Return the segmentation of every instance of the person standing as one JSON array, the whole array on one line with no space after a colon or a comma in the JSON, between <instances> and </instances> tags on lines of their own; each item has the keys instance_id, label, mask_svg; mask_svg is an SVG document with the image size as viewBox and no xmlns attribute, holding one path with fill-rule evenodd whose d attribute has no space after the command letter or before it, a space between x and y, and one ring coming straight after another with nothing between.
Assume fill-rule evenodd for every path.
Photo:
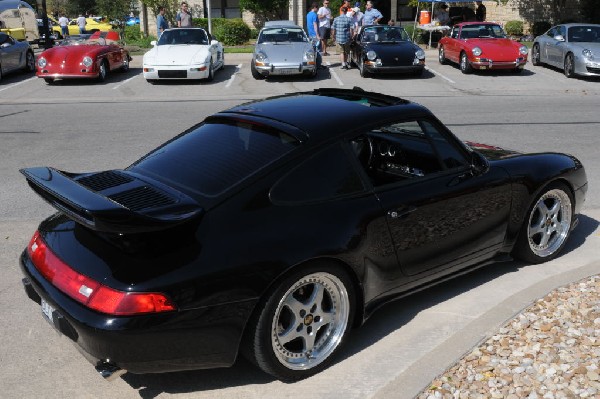
<instances>
[{"instance_id":1,"label":"person standing","mask_svg":"<svg viewBox=\"0 0 600 399\"><path fill-rule=\"evenodd\" d=\"M347 8L342 6L343 14L334 19L332 27L332 35L340 51L342 64L341 68L346 70L351 68L348 66L349 61L350 46L352 35L352 18L347 16Z\"/></svg>"},{"instance_id":2,"label":"person standing","mask_svg":"<svg viewBox=\"0 0 600 399\"><path fill-rule=\"evenodd\" d=\"M342 3L342 4L339 9L339 15L343 15L343 13L342 9L345 7L348 11L351 10L350 0L343 0Z\"/></svg>"},{"instance_id":3,"label":"person standing","mask_svg":"<svg viewBox=\"0 0 600 399\"><path fill-rule=\"evenodd\" d=\"M86 29L86 18L81 14L79 14L79 16L76 21L79 28L79 33L81 34L85 34L86 32L85 27Z\"/></svg>"},{"instance_id":4,"label":"person standing","mask_svg":"<svg viewBox=\"0 0 600 399\"><path fill-rule=\"evenodd\" d=\"M373 6L372 1L367 1L366 6L366 10L364 14L363 23L364 26L369 25L374 25L379 23L379 22L383 17L383 16L377 9L373 8Z\"/></svg>"},{"instance_id":5,"label":"person standing","mask_svg":"<svg viewBox=\"0 0 600 399\"><path fill-rule=\"evenodd\" d=\"M68 35L68 25L69 21L67 17L64 16L64 14L61 14L61 16L58 21L59 24L61 28L62 35L63 37L67 37Z\"/></svg>"},{"instance_id":6,"label":"person standing","mask_svg":"<svg viewBox=\"0 0 600 399\"><path fill-rule=\"evenodd\" d=\"M445 4L441 4L436 12L433 19L438 21L440 25L444 26L445 25L449 25L450 21L450 19L448 11L448 6Z\"/></svg>"},{"instance_id":7,"label":"person standing","mask_svg":"<svg viewBox=\"0 0 600 399\"><path fill-rule=\"evenodd\" d=\"M320 8L317 13L319 22L318 34L319 34L321 41L321 46L323 56L328 56L327 49L327 41L329 40L331 33L331 22L332 16L330 8L328 7L329 3L329 0L323 0L323 7Z\"/></svg>"},{"instance_id":8,"label":"person standing","mask_svg":"<svg viewBox=\"0 0 600 399\"><path fill-rule=\"evenodd\" d=\"M165 8L163 6L159 6L158 9L159 12L157 18L157 39L161 39L160 38L165 29L168 29L169 27L165 17L164 16L165 12Z\"/></svg>"},{"instance_id":9,"label":"person standing","mask_svg":"<svg viewBox=\"0 0 600 399\"><path fill-rule=\"evenodd\" d=\"M317 12L318 8L318 3L313 2L309 11L307 14L306 19L307 32L310 40L314 43L318 40L320 41L320 37L318 31L318 17Z\"/></svg>"},{"instance_id":10,"label":"person standing","mask_svg":"<svg viewBox=\"0 0 600 399\"><path fill-rule=\"evenodd\" d=\"M477 8L475 12L475 17L476 21L482 22L486 20L486 8L482 3L482 1L476 1Z\"/></svg>"},{"instance_id":11,"label":"person standing","mask_svg":"<svg viewBox=\"0 0 600 399\"><path fill-rule=\"evenodd\" d=\"M177 25L182 28L185 27L192 27L192 18L191 14L188 10L188 5L186 2L182 2L181 5L181 10L177 13L176 17Z\"/></svg>"}]
</instances>

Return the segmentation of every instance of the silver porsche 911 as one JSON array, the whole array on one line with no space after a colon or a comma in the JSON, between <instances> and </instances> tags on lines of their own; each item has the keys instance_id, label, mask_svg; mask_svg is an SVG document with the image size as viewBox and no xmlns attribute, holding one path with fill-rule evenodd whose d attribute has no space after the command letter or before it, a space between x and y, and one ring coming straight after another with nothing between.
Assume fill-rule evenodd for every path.
<instances>
[{"instance_id":1,"label":"silver porsche 911","mask_svg":"<svg viewBox=\"0 0 600 399\"><path fill-rule=\"evenodd\" d=\"M268 21L259 34L255 48L251 65L251 71L254 79L263 79L272 75L297 75L302 74L314 77L317 73L317 52L313 45L302 28L291 21Z\"/></svg>"},{"instance_id":2,"label":"silver porsche 911","mask_svg":"<svg viewBox=\"0 0 600 399\"><path fill-rule=\"evenodd\" d=\"M578 75L585 76L600 76L600 25L594 24L571 23L554 26L544 34L535 38L532 50L532 65L538 65L547 64L562 69L568 78Z\"/></svg>"}]
</instances>

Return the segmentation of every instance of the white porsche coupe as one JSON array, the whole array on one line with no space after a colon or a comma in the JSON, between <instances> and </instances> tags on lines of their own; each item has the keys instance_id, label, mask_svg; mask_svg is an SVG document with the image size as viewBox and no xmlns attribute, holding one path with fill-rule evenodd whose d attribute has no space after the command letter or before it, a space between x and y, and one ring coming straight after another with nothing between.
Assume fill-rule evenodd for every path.
<instances>
[{"instance_id":1,"label":"white porsche coupe","mask_svg":"<svg viewBox=\"0 0 600 399\"><path fill-rule=\"evenodd\" d=\"M224 50L222 44L213 38L203 28L175 28L164 30L158 42L152 41L154 47L143 56L143 76L150 83L165 79L204 79L211 81L214 76L214 72L224 67Z\"/></svg>"}]
</instances>

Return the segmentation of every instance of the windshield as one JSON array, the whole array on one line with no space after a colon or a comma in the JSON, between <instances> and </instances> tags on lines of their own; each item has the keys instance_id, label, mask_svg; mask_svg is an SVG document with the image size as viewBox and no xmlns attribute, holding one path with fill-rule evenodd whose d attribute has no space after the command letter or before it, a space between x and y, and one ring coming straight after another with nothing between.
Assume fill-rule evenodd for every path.
<instances>
[{"instance_id":1,"label":"windshield","mask_svg":"<svg viewBox=\"0 0 600 399\"><path fill-rule=\"evenodd\" d=\"M98 40L95 39L93 42L89 40L89 35L84 35L80 36L68 36L63 39L60 43L59 45L62 46L68 46L84 44L99 44Z\"/></svg>"},{"instance_id":2,"label":"windshield","mask_svg":"<svg viewBox=\"0 0 600 399\"><path fill-rule=\"evenodd\" d=\"M409 36L403 28L394 26L373 26L373 27L364 28L364 32L362 38L362 42L375 42L382 43L387 42L410 41Z\"/></svg>"},{"instance_id":3,"label":"windshield","mask_svg":"<svg viewBox=\"0 0 600 399\"><path fill-rule=\"evenodd\" d=\"M171 30L167 30L163 32L157 45L186 45L190 44L203 45L208 45L209 43L208 38L206 32L202 29L175 29Z\"/></svg>"},{"instance_id":4,"label":"windshield","mask_svg":"<svg viewBox=\"0 0 600 399\"><path fill-rule=\"evenodd\" d=\"M600 43L600 26L577 26L575 27L570 27L568 31L568 42L579 42L596 43Z\"/></svg>"},{"instance_id":5,"label":"windshield","mask_svg":"<svg viewBox=\"0 0 600 399\"><path fill-rule=\"evenodd\" d=\"M220 120L216 122L209 122L181 135L152 152L133 165L129 170L140 171L189 193L194 193L206 196L216 196L249 177L296 147L300 143L294 137L268 126L253 124L243 121Z\"/></svg>"},{"instance_id":6,"label":"windshield","mask_svg":"<svg viewBox=\"0 0 600 399\"><path fill-rule=\"evenodd\" d=\"M498 25L483 24L481 25L466 25L462 27L461 34L461 39L482 38L505 38L506 35L503 29Z\"/></svg>"},{"instance_id":7,"label":"windshield","mask_svg":"<svg viewBox=\"0 0 600 399\"><path fill-rule=\"evenodd\" d=\"M258 43L269 43L292 42L309 42L304 32L301 28L296 27L294 28L267 28L262 30L258 39Z\"/></svg>"}]
</instances>

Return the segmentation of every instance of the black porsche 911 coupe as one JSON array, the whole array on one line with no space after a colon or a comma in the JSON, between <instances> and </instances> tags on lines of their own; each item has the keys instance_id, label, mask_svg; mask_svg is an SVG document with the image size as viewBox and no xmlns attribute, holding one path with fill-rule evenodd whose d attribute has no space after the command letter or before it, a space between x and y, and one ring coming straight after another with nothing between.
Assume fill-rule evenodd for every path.
<instances>
[{"instance_id":1,"label":"black porsche 911 coupe","mask_svg":"<svg viewBox=\"0 0 600 399\"><path fill-rule=\"evenodd\" d=\"M573 156L555 153L524 154L486 145L460 142L428 109L400 98L355 90L327 89L291 94L243 104L211 116L124 169L87 173L69 173L45 166L21 170L32 189L59 211L41 223L20 259L25 290L53 326L73 341L105 377L114 377L124 372L147 373L231 366L240 352L266 372L287 382L304 378L327 368L351 327L360 325L382 304L492 262L520 259L537 264L555 258L565 245L586 197L587 181L583 165ZM331 117L317 120L305 116L329 110Z\"/></svg>"},{"instance_id":2,"label":"black porsche 911 coupe","mask_svg":"<svg viewBox=\"0 0 600 399\"><path fill-rule=\"evenodd\" d=\"M361 27L351 44L351 62L357 66L362 77L368 77L375 74L407 73L418 76L422 75L425 67L425 52L417 45L411 41L407 33L402 27L383 25L370 25Z\"/></svg>"}]
</instances>

